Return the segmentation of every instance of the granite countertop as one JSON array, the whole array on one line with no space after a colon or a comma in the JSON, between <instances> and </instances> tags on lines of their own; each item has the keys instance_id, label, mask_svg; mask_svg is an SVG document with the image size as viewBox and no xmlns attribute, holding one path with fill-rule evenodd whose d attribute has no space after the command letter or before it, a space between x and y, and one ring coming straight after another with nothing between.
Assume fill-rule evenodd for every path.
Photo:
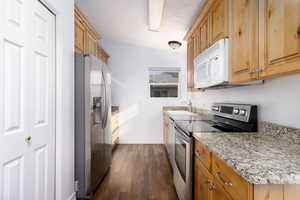
<instances>
[{"instance_id":1,"label":"granite countertop","mask_svg":"<svg viewBox=\"0 0 300 200\"><path fill-rule=\"evenodd\" d=\"M205 145L216 155L230 166L239 174L248 181L253 184L300 184L300 130L284 127L265 122L261 124L263 128L262 132L256 133L194 133L194 137Z\"/></svg>"}]
</instances>

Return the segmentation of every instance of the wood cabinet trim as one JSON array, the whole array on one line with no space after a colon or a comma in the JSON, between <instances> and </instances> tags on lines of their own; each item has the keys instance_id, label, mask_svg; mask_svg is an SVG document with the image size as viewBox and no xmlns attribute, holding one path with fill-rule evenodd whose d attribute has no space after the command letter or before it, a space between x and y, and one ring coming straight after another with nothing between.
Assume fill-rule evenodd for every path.
<instances>
[{"instance_id":1,"label":"wood cabinet trim","mask_svg":"<svg viewBox=\"0 0 300 200\"><path fill-rule=\"evenodd\" d=\"M84 15L80 10L76 4L74 9L75 21L75 52L79 53L90 54L91 54L97 57L105 63L108 63L109 56L102 47L98 44L98 40L102 39L101 38L100 36ZM82 29L84 33L83 34L83 42L80 42L78 38L77 37L78 32L76 32L80 29ZM84 44L79 44L82 43Z\"/></svg>"},{"instance_id":2,"label":"wood cabinet trim","mask_svg":"<svg viewBox=\"0 0 300 200\"><path fill-rule=\"evenodd\" d=\"M193 24L186 34L184 38L185 41L187 41L190 36L194 33L195 29L197 29L198 26L206 15L207 15L211 7L215 1L216 0L207 0L205 4L203 5L199 15L196 19L192 24Z\"/></svg>"},{"instance_id":3,"label":"wood cabinet trim","mask_svg":"<svg viewBox=\"0 0 300 200\"><path fill-rule=\"evenodd\" d=\"M96 40L100 40L101 38L100 34L97 32L88 20L80 10L76 4L75 3L74 14L75 12L75 17L79 20L86 26L87 30L89 30L89 32L91 32L93 36Z\"/></svg>"}]
</instances>

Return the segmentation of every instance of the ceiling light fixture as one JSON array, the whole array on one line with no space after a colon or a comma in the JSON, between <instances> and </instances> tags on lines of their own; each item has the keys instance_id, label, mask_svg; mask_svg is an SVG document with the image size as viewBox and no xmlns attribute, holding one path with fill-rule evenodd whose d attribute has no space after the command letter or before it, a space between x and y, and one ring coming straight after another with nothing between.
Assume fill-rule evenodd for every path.
<instances>
[{"instance_id":1,"label":"ceiling light fixture","mask_svg":"<svg viewBox=\"0 0 300 200\"><path fill-rule=\"evenodd\" d=\"M150 31L159 31L159 29L161 25L161 21L162 19L165 2L165 0L148 0L148 27Z\"/></svg>"},{"instance_id":2,"label":"ceiling light fixture","mask_svg":"<svg viewBox=\"0 0 300 200\"><path fill-rule=\"evenodd\" d=\"M182 43L178 41L169 41L168 44L173 50L177 49L177 48L181 47Z\"/></svg>"}]
</instances>

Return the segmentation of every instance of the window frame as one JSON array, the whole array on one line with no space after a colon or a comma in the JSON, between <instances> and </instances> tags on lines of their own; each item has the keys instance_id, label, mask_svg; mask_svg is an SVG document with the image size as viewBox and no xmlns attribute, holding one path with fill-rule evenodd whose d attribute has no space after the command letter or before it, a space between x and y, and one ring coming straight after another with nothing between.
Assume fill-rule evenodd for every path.
<instances>
[{"instance_id":1,"label":"window frame","mask_svg":"<svg viewBox=\"0 0 300 200\"><path fill-rule=\"evenodd\" d=\"M179 67L175 68L167 67L163 68L159 67L152 67L154 68L149 68L148 73L148 97L151 99L177 99L181 98L181 77L182 75L181 70ZM150 76L151 72L173 72L178 73L178 82L176 83L151 83L150 80ZM177 86L177 97L151 97L151 86L153 85L162 86L166 85Z\"/></svg>"}]
</instances>

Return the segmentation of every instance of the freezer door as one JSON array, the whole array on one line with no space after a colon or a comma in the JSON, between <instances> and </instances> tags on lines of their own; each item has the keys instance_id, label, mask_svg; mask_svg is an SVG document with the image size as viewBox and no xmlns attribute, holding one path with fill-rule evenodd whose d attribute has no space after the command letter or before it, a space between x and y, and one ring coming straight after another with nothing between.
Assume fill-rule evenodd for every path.
<instances>
[{"instance_id":1,"label":"freezer door","mask_svg":"<svg viewBox=\"0 0 300 200\"><path fill-rule=\"evenodd\" d=\"M102 126L103 126L103 118L102 116L105 109L104 100L102 94L104 83L103 85L102 72L102 64L96 57L92 56L88 56L86 59L86 65L89 69L89 75L90 79L89 83L90 93L90 103L89 107L90 113L90 126L91 142L90 140L91 148L91 192L93 192L102 179L106 171L106 167L104 162L105 158L105 139L104 137L105 131Z\"/></svg>"}]
</instances>

